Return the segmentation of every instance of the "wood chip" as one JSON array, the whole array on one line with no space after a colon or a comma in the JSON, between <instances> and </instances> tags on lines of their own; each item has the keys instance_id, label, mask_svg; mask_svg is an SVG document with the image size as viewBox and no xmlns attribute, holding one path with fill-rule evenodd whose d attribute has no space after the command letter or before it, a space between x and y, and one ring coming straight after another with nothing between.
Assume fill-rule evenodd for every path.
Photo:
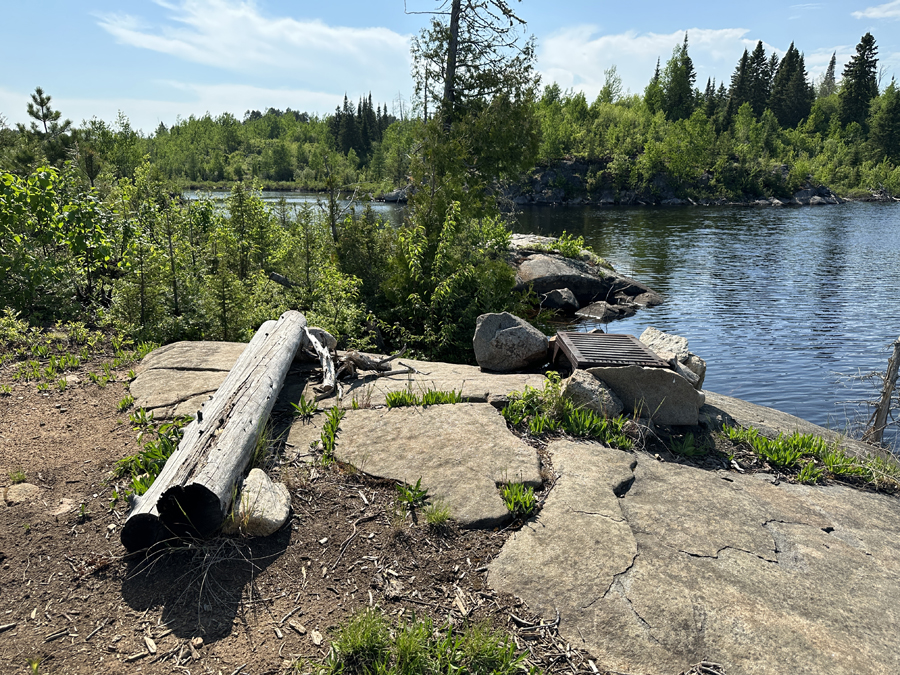
<instances>
[{"instance_id":1,"label":"wood chip","mask_svg":"<svg viewBox=\"0 0 900 675\"><path fill-rule=\"evenodd\" d=\"M319 631L313 630L310 635L315 646L320 646L323 641L323 637Z\"/></svg>"},{"instance_id":2,"label":"wood chip","mask_svg":"<svg viewBox=\"0 0 900 675\"><path fill-rule=\"evenodd\" d=\"M142 651L142 652L134 654L129 656L124 659L125 662L132 662L148 656L150 654L146 651Z\"/></svg>"},{"instance_id":3,"label":"wood chip","mask_svg":"<svg viewBox=\"0 0 900 675\"><path fill-rule=\"evenodd\" d=\"M151 655L157 653L158 649L156 644L154 640L148 636L144 636L144 641L148 651Z\"/></svg>"},{"instance_id":4,"label":"wood chip","mask_svg":"<svg viewBox=\"0 0 900 675\"><path fill-rule=\"evenodd\" d=\"M11 629L16 627L18 623L7 623L9 624L0 625L0 632L4 632ZM32 617L33 619L33 614Z\"/></svg>"},{"instance_id":5,"label":"wood chip","mask_svg":"<svg viewBox=\"0 0 900 675\"><path fill-rule=\"evenodd\" d=\"M276 635L279 640L283 639L283 634L281 630L276 626L273 626Z\"/></svg>"},{"instance_id":6,"label":"wood chip","mask_svg":"<svg viewBox=\"0 0 900 675\"><path fill-rule=\"evenodd\" d=\"M293 620L288 621L288 625L300 635L305 635L307 632L306 628L301 624L298 623Z\"/></svg>"}]
</instances>

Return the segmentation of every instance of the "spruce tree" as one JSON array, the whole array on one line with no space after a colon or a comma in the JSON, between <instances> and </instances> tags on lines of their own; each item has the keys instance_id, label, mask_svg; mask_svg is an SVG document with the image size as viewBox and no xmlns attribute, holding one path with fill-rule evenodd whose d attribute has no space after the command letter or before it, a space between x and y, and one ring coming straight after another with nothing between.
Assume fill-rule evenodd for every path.
<instances>
[{"instance_id":1,"label":"spruce tree","mask_svg":"<svg viewBox=\"0 0 900 675\"><path fill-rule=\"evenodd\" d=\"M674 121L688 118L693 112L695 105L695 99L694 84L696 77L692 61L688 53L688 34L685 33L683 44L675 48L672 56L667 63L662 79L663 107L667 118Z\"/></svg>"},{"instance_id":2,"label":"spruce tree","mask_svg":"<svg viewBox=\"0 0 900 675\"><path fill-rule=\"evenodd\" d=\"M832 56L826 71L822 77L817 88L816 97L821 98L829 96L833 94L837 91L837 87L835 79L836 57L836 51Z\"/></svg>"},{"instance_id":3,"label":"spruce tree","mask_svg":"<svg viewBox=\"0 0 900 675\"><path fill-rule=\"evenodd\" d=\"M656 68L653 76L645 89L644 96L644 102L651 114L654 114L663 109L663 93L661 84L660 61L658 57Z\"/></svg>"},{"instance_id":4,"label":"spruce tree","mask_svg":"<svg viewBox=\"0 0 900 675\"><path fill-rule=\"evenodd\" d=\"M748 100L755 115L760 118L765 109L769 98L772 79L772 74L769 70L769 64L762 41L760 39L749 58L747 75L748 82L747 92Z\"/></svg>"},{"instance_id":5,"label":"spruce tree","mask_svg":"<svg viewBox=\"0 0 900 675\"><path fill-rule=\"evenodd\" d=\"M840 94L840 121L844 125L854 122L865 128L870 102L878 96L877 75L877 49L874 38L870 33L866 33L856 48L856 53L844 68L842 75L843 79Z\"/></svg>"},{"instance_id":6,"label":"spruce tree","mask_svg":"<svg viewBox=\"0 0 900 675\"><path fill-rule=\"evenodd\" d=\"M746 48L740 59L732 76L729 91L729 98L726 110L726 117L729 122L744 103L749 102L750 98L750 68L749 64L750 58Z\"/></svg>"},{"instance_id":7,"label":"spruce tree","mask_svg":"<svg viewBox=\"0 0 900 675\"><path fill-rule=\"evenodd\" d=\"M894 78L879 98L872 103L872 114L870 120L870 135L869 140L873 150L874 158L877 162L886 158L896 163L900 162L900 95Z\"/></svg>"},{"instance_id":8,"label":"spruce tree","mask_svg":"<svg viewBox=\"0 0 900 675\"><path fill-rule=\"evenodd\" d=\"M805 118L809 116L814 96L813 90L808 81L803 56L792 43L781 62L773 80L771 96L769 102L769 107L781 126L785 128L794 128Z\"/></svg>"}]
</instances>

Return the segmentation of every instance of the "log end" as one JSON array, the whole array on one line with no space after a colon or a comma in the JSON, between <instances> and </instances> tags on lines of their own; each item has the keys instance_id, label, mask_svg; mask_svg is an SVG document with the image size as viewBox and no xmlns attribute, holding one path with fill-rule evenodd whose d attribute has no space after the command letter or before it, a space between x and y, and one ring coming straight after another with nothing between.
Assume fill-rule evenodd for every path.
<instances>
[{"instance_id":1,"label":"log end","mask_svg":"<svg viewBox=\"0 0 900 675\"><path fill-rule=\"evenodd\" d=\"M120 541L129 553L149 549L164 540L166 532L157 515L150 513L136 513L127 519L120 532Z\"/></svg>"},{"instance_id":2,"label":"log end","mask_svg":"<svg viewBox=\"0 0 900 675\"><path fill-rule=\"evenodd\" d=\"M199 484L192 484L185 486L174 486L165 491L160 498L157 505L161 524L177 537L191 537L206 538L214 534L224 522L225 508L214 492Z\"/></svg>"}]
</instances>

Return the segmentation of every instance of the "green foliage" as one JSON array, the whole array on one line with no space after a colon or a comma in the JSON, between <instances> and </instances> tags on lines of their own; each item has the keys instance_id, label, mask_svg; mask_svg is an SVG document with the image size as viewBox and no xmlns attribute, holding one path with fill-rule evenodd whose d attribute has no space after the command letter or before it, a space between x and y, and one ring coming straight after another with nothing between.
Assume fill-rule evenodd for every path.
<instances>
[{"instance_id":1,"label":"green foliage","mask_svg":"<svg viewBox=\"0 0 900 675\"><path fill-rule=\"evenodd\" d=\"M462 390L457 391L453 390L449 391L436 390L428 388L420 395L415 394L409 387L407 389L386 393L386 404L388 408L400 407L423 406L449 404L455 404L463 401Z\"/></svg>"},{"instance_id":2,"label":"green foliage","mask_svg":"<svg viewBox=\"0 0 900 675\"><path fill-rule=\"evenodd\" d=\"M428 498L427 489L421 487L421 477L414 486L410 486L403 484L398 484L396 487L398 494L398 501L406 506L410 511L417 506L424 505Z\"/></svg>"},{"instance_id":3,"label":"green foliage","mask_svg":"<svg viewBox=\"0 0 900 675\"><path fill-rule=\"evenodd\" d=\"M123 412L132 406L134 402L134 397L130 394L128 394L120 400L117 404L117 409L119 412Z\"/></svg>"},{"instance_id":4,"label":"green foliage","mask_svg":"<svg viewBox=\"0 0 900 675\"><path fill-rule=\"evenodd\" d=\"M501 490L501 494L505 504L514 517L526 518L531 515L536 506L536 500L532 486L526 486L522 483L506 483Z\"/></svg>"},{"instance_id":5,"label":"green foliage","mask_svg":"<svg viewBox=\"0 0 900 675\"><path fill-rule=\"evenodd\" d=\"M451 514L450 507L444 501L438 500L427 504L423 510L427 524L435 528L441 528L446 526L450 520Z\"/></svg>"},{"instance_id":6,"label":"green foliage","mask_svg":"<svg viewBox=\"0 0 900 675\"><path fill-rule=\"evenodd\" d=\"M336 406L330 409L326 415L326 419L321 432L320 437L322 448L322 459L323 463L328 464L334 462L334 452L337 435L341 421L345 414L344 410Z\"/></svg>"},{"instance_id":7,"label":"green foliage","mask_svg":"<svg viewBox=\"0 0 900 675\"><path fill-rule=\"evenodd\" d=\"M20 469L9 473L9 478L12 484L17 484L26 482L27 478L26 473Z\"/></svg>"},{"instance_id":8,"label":"green foliage","mask_svg":"<svg viewBox=\"0 0 900 675\"><path fill-rule=\"evenodd\" d=\"M688 457L696 457L706 455L706 449L697 443L693 433L688 433L680 438L673 438L670 440L672 452L676 454Z\"/></svg>"},{"instance_id":9,"label":"green foliage","mask_svg":"<svg viewBox=\"0 0 900 675\"><path fill-rule=\"evenodd\" d=\"M573 437L593 439L627 451L634 445L627 432L628 421L624 417L606 418L591 410L575 407L570 400L562 396L562 383L558 373L548 372L542 390L527 386L523 392L510 392L508 403L501 413L509 425L533 436L557 433L561 431Z\"/></svg>"},{"instance_id":10,"label":"green foliage","mask_svg":"<svg viewBox=\"0 0 900 675\"><path fill-rule=\"evenodd\" d=\"M312 417L318 410L318 406L316 400L314 399L307 400L305 396L301 394L299 402L295 403L291 402L291 406L294 410L294 415L300 417L304 423L308 423Z\"/></svg>"},{"instance_id":11,"label":"green foliage","mask_svg":"<svg viewBox=\"0 0 900 675\"><path fill-rule=\"evenodd\" d=\"M137 453L117 461L113 468L113 475L118 478L126 478L131 486L125 492L126 496L133 494L139 496L145 493L159 474L168 459L177 448L183 434L183 429L190 420L186 418L177 418L171 422L160 425L155 431L156 439L143 444L142 449ZM153 432L152 412L149 416L141 408L132 414L131 419L139 431L138 437L139 443L146 434Z\"/></svg>"},{"instance_id":12,"label":"green foliage","mask_svg":"<svg viewBox=\"0 0 900 675\"><path fill-rule=\"evenodd\" d=\"M524 657L517 657L514 644L504 635L480 624L469 626L458 631L451 627L437 628L429 618L413 618L392 628L377 610L367 609L357 614L339 628L324 670L327 674L352 673L363 675L414 675L430 673L482 673L494 675L512 675L522 672Z\"/></svg>"}]
</instances>

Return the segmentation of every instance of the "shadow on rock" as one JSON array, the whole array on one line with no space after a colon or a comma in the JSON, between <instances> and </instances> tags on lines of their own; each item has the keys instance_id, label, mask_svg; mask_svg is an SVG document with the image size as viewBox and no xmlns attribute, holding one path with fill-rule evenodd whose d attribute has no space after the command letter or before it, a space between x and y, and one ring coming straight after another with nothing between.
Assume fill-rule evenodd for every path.
<instances>
[{"instance_id":1,"label":"shadow on rock","mask_svg":"<svg viewBox=\"0 0 900 675\"><path fill-rule=\"evenodd\" d=\"M259 595L254 586L254 579L285 552L290 541L291 529L287 527L266 538L246 539L219 537L208 540L180 540L167 547L159 547L141 558L135 557L130 563L122 588L122 596L131 609L141 612L162 605L162 619L178 638L187 639L200 636L208 643L222 639L230 633L236 617L246 624L247 612L255 612Z\"/></svg>"}]
</instances>

